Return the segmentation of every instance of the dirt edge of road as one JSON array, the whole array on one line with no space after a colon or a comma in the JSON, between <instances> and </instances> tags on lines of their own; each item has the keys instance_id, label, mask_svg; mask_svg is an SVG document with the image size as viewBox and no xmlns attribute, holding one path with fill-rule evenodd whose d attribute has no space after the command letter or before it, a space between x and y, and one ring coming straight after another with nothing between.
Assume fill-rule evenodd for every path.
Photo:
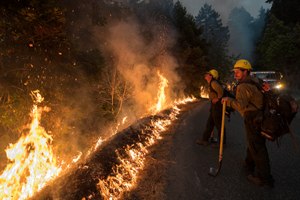
<instances>
[{"instance_id":1,"label":"dirt edge of road","mask_svg":"<svg viewBox=\"0 0 300 200\"><path fill-rule=\"evenodd\" d=\"M165 192L167 183L166 173L167 174L168 167L172 164L171 151L173 144L174 133L176 128L178 127L187 114L187 112L197 106L197 102L189 104L182 108L181 112L176 120L172 124L167 131L163 133L163 139L161 140L149 150L149 153L146 158L146 163L143 171L141 172L136 184L138 187L124 194L123 198L127 200L139 200L143 199L152 200L161 200L168 199Z\"/></svg>"}]
</instances>

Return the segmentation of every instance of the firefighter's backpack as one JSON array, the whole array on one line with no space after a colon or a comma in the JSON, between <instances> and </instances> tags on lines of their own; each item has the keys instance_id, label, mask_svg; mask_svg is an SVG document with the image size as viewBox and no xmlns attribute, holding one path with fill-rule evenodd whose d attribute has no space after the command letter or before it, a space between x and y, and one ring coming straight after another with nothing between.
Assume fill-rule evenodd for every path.
<instances>
[{"instance_id":1,"label":"firefighter's backpack","mask_svg":"<svg viewBox=\"0 0 300 200\"><path fill-rule=\"evenodd\" d=\"M291 123L298 111L299 107L295 99L291 95L285 94L281 94L273 93L272 91L268 91L263 93L264 99L264 106L262 115L261 128L261 134L269 140L276 141L280 137L288 133L291 133L290 126Z\"/></svg>"},{"instance_id":2,"label":"firefighter's backpack","mask_svg":"<svg viewBox=\"0 0 300 200\"><path fill-rule=\"evenodd\" d=\"M258 121L260 128L260 133L266 138L271 141L277 141L282 136L288 133L291 133L290 126L292 121L296 115L299 109L299 106L295 98L288 94L281 94L273 92L272 90L268 91L263 91L263 81L258 79L258 82L251 79L246 83L254 84L263 94L263 100L264 106L261 114L256 121L256 124Z\"/></svg>"}]
</instances>

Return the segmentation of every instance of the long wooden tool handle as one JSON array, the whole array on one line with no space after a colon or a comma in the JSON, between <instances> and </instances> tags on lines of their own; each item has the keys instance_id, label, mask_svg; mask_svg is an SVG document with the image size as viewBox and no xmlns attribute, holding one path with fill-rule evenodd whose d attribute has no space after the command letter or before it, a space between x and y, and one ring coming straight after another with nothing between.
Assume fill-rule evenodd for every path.
<instances>
[{"instance_id":1,"label":"long wooden tool handle","mask_svg":"<svg viewBox=\"0 0 300 200\"><path fill-rule=\"evenodd\" d=\"M219 162L222 161L223 153L223 144L224 136L225 120L226 106L226 102L223 102L222 113L222 117L221 130L220 141L219 156Z\"/></svg>"}]
</instances>

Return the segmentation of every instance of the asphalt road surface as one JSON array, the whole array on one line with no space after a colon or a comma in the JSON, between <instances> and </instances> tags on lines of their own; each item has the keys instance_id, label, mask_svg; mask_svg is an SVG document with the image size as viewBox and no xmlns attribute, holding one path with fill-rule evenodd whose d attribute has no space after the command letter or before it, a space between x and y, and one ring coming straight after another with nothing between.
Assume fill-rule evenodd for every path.
<instances>
[{"instance_id":1,"label":"asphalt road surface","mask_svg":"<svg viewBox=\"0 0 300 200\"><path fill-rule=\"evenodd\" d=\"M230 122L226 120L227 142L223 155L223 163L221 171L217 177L212 177L208 175L210 167L218 168L218 157L219 149L208 146L200 146L195 143L197 138L202 137L209 111L209 106L208 101L201 101L196 107L185 114L183 119L176 129L174 135L174 142L172 146L171 155L172 164L169 168L167 178L168 185L166 191L167 199L174 200L226 200L299 200L300 198L300 151L293 145L293 141L289 135L285 135L280 141L279 148L275 142L267 142L271 164L272 175L275 180L275 187L272 189L257 186L247 181L242 165L245 155L246 150L245 139L245 133L242 119L237 112L232 114ZM300 115L298 114L290 126L296 136L298 147L300 147Z\"/></svg>"}]
</instances>

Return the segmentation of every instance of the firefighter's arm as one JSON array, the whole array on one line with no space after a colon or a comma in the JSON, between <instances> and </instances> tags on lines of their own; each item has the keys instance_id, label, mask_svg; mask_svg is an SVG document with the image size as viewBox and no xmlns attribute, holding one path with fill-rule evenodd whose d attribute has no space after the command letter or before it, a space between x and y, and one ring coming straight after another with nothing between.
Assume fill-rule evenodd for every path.
<instances>
[{"instance_id":1,"label":"firefighter's arm","mask_svg":"<svg viewBox=\"0 0 300 200\"><path fill-rule=\"evenodd\" d=\"M228 106L236 110L243 115L244 111L246 110L247 106L250 103L248 102L249 96L249 92L247 88L241 85L240 85L237 87L236 98L234 99L235 98L225 97L222 99L222 102L226 102L227 106Z\"/></svg>"},{"instance_id":2,"label":"firefighter's arm","mask_svg":"<svg viewBox=\"0 0 300 200\"><path fill-rule=\"evenodd\" d=\"M218 82L214 81L211 83L211 86L216 93L217 95L218 96L212 99L212 103L214 104L220 100L222 98L223 94L223 89L222 87Z\"/></svg>"}]
</instances>

